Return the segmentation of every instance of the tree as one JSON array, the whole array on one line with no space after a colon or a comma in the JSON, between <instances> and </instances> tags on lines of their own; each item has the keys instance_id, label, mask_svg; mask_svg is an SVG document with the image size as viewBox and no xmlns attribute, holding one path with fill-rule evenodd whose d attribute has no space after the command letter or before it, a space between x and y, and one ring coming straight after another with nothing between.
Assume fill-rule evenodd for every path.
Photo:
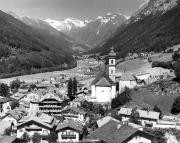
<instances>
[{"instance_id":1,"label":"tree","mask_svg":"<svg viewBox=\"0 0 180 143\"><path fill-rule=\"evenodd\" d=\"M176 115L180 113L180 96L178 96L174 101L173 105L172 106L171 113Z\"/></svg>"},{"instance_id":2,"label":"tree","mask_svg":"<svg viewBox=\"0 0 180 143\"><path fill-rule=\"evenodd\" d=\"M113 100L112 98L111 107L112 108L116 108L120 106L122 106L129 102L131 99L130 92L131 92L129 88L125 87L124 91L116 96Z\"/></svg>"},{"instance_id":3,"label":"tree","mask_svg":"<svg viewBox=\"0 0 180 143\"><path fill-rule=\"evenodd\" d=\"M73 79L73 95L76 96L77 92L77 81L75 77Z\"/></svg>"},{"instance_id":4,"label":"tree","mask_svg":"<svg viewBox=\"0 0 180 143\"><path fill-rule=\"evenodd\" d=\"M51 143L57 143L58 135L54 132L50 132L50 133L47 138L48 142Z\"/></svg>"},{"instance_id":5,"label":"tree","mask_svg":"<svg viewBox=\"0 0 180 143\"><path fill-rule=\"evenodd\" d=\"M16 99L14 102L13 100L10 104L11 108L11 110L13 110L17 107L19 107L19 103Z\"/></svg>"},{"instance_id":6,"label":"tree","mask_svg":"<svg viewBox=\"0 0 180 143\"><path fill-rule=\"evenodd\" d=\"M174 72L176 76L177 79L180 79L180 59L173 64Z\"/></svg>"},{"instance_id":7,"label":"tree","mask_svg":"<svg viewBox=\"0 0 180 143\"><path fill-rule=\"evenodd\" d=\"M74 98L73 93L73 82L71 78L70 78L68 82L68 86L67 84L68 88L68 93L67 95L69 98L71 102Z\"/></svg>"},{"instance_id":8,"label":"tree","mask_svg":"<svg viewBox=\"0 0 180 143\"><path fill-rule=\"evenodd\" d=\"M20 88L21 82L19 79L15 79L17 80L13 80L10 84L11 91L12 90L18 90Z\"/></svg>"},{"instance_id":9,"label":"tree","mask_svg":"<svg viewBox=\"0 0 180 143\"><path fill-rule=\"evenodd\" d=\"M161 119L162 117L162 112L160 108L156 105L155 105L153 109L155 112L159 112L160 114L159 118Z\"/></svg>"},{"instance_id":10,"label":"tree","mask_svg":"<svg viewBox=\"0 0 180 143\"><path fill-rule=\"evenodd\" d=\"M7 127L4 131L4 135L10 136L12 132L12 128L10 126L8 129Z\"/></svg>"},{"instance_id":11,"label":"tree","mask_svg":"<svg viewBox=\"0 0 180 143\"><path fill-rule=\"evenodd\" d=\"M0 96L2 96L7 97L9 94L9 88L7 84L1 83L0 86Z\"/></svg>"},{"instance_id":12,"label":"tree","mask_svg":"<svg viewBox=\"0 0 180 143\"><path fill-rule=\"evenodd\" d=\"M41 135L38 133L34 133L33 137L32 138L32 142L35 143L40 143L41 141Z\"/></svg>"},{"instance_id":13,"label":"tree","mask_svg":"<svg viewBox=\"0 0 180 143\"><path fill-rule=\"evenodd\" d=\"M133 123L138 124L140 125L140 121L139 120L140 116L138 110L137 112L137 108L136 108L132 109L132 110L129 121Z\"/></svg>"},{"instance_id":14,"label":"tree","mask_svg":"<svg viewBox=\"0 0 180 143\"><path fill-rule=\"evenodd\" d=\"M86 124L85 126L84 124L82 133L85 138L88 134L88 130Z\"/></svg>"},{"instance_id":15,"label":"tree","mask_svg":"<svg viewBox=\"0 0 180 143\"><path fill-rule=\"evenodd\" d=\"M180 59L180 53L177 51L175 52L174 53L172 56L173 61L176 61Z\"/></svg>"}]
</instances>

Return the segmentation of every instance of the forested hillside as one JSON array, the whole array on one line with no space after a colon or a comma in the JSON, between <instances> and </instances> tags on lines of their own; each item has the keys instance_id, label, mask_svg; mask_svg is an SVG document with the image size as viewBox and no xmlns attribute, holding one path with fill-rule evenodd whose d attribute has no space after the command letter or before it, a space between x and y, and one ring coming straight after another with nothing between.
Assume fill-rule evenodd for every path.
<instances>
[{"instance_id":1,"label":"forested hillside","mask_svg":"<svg viewBox=\"0 0 180 143\"><path fill-rule=\"evenodd\" d=\"M6 76L23 74L28 73L32 73L42 71L47 71L55 67L58 69L66 68L65 64L70 66L74 66L74 60L72 56L72 52L71 48L72 44L62 35L57 35L51 34L47 31L36 28L31 27L23 23L11 16L1 11L0 12L0 71L1 77L6 77Z\"/></svg>"},{"instance_id":2,"label":"forested hillside","mask_svg":"<svg viewBox=\"0 0 180 143\"><path fill-rule=\"evenodd\" d=\"M100 44L96 49L91 51L92 52L98 52L105 53L109 51L111 46L114 45L115 47L116 52L117 50L119 56L124 56L129 52L153 51L157 52L162 51L168 47L174 45L179 44L180 42L180 5L179 1L177 1L177 5L171 9L163 13L161 12L151 13L153 14L148 15L141 19L135 22L134 21L129 23L125 28L120 27L116 32L115 36L108 40L104 43ZM150 0L155 2L158 0Z\"/></svg>"}]
</instances>

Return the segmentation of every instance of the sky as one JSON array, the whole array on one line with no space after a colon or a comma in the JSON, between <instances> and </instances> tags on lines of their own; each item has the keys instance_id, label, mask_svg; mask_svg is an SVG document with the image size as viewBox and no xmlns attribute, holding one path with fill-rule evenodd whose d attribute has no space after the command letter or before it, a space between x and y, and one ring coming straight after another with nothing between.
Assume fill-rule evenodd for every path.
<instances>
[{"instance_id":1,"label":"sky","mask_svg":"<svg viewBox=\"0 0 180 143\"><path fill-rule=\"evenodd\" d=\"M0 10L6 11L12 11L22 16L29 16L35 18L39 18L44 19L48 18L57 19L62 19L71 17L74 18L82 20L89 20L95 18L99 16L103 16L109 12L116 12L129 16L136 11L137 11L141 4L142 4L147 0L0 0Z\"/></svg>"}]
</instances>

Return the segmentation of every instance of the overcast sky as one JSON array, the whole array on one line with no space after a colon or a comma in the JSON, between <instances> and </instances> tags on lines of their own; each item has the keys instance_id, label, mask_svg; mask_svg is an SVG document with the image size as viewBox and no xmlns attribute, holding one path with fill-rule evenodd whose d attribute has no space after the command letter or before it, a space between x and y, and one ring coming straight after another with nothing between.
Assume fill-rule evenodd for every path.
<instances>
[{"instance_id":1,"label":"overcast sky","mask_svg":"<svg viewBox=\"0 0 180 143\"><path fill-rule=\"evenodd\" d=\"M129 16L138 9L141 4L147 0L0 0L0 9L4 11L12 11L22 16L29 16L31 17L44 19L49 18L61 19L69 17L71 17L83 20L88 19L86 20L94 18L98 16L102 16L109 12L118 12L123 14Z\"/></svg>"}]
</instances>

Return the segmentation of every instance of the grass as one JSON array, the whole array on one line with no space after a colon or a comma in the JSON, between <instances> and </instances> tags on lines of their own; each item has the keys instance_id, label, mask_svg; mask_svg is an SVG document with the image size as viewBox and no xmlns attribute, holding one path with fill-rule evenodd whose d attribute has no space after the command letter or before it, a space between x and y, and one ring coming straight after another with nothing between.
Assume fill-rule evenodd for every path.
<instances>
[{"instance_id":1,"label":"grass","mask_svg":"<svg viewBox=\"0 0 180 143\"><path fill-rule=\"evenodd\" d=\"M156 82L144 87L138 89L137 91L133 90L131 94L132 101L128 104L129 106L132 105L136 105L142 107L148 106L151 108L153 108L155 104L156 105L164 112L162 113L166 113L166 114L171 112L171 109L175 98L179 96L179 94L178 89L180 92L180 83L178 83L169 79L170 80L159 81L161 82ZM163 90L162 92L161 88L162 86Z\"/></svg>"}]
</instances>

